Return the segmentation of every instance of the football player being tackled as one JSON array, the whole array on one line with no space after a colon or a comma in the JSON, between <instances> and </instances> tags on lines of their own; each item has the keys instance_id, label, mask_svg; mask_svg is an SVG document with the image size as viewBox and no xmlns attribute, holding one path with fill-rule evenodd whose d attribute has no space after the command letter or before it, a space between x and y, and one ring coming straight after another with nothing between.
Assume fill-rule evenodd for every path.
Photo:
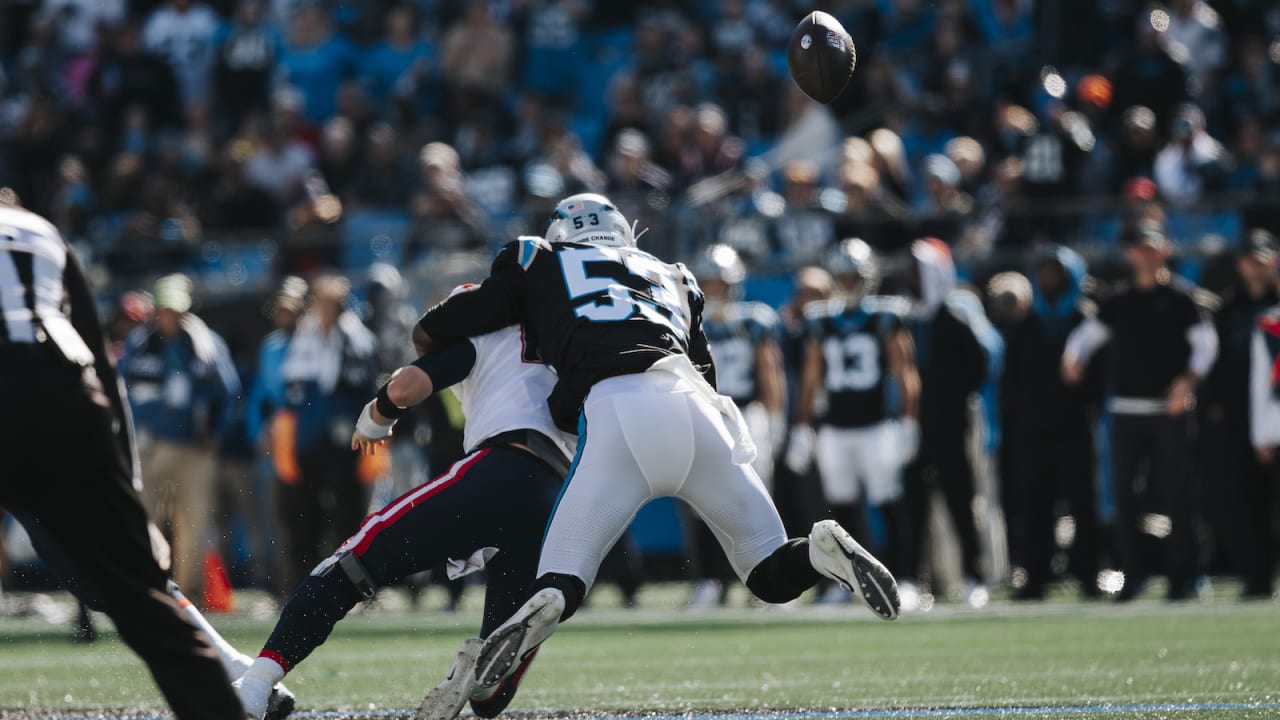
<instances>
[{"instance_id":1,"label":"football player being tackled","mask_svg":"<svg viewBox=\"0 0 1280 720\"><path fill-rule=\"evenodd\" d=\"M234 686L251 718L262 720L273 685L327 639L335 624L360 601L372 597L378 589L411 574L448 563L451 578L486 568L488 585L480 636L486 637L525 600L537 563L539 542L567 471L576 438L555 428L545 402L556 378L533 354L518 325L459 341L397 370L360 415L352 440L352 449L369 454L384 445L397 418L435 392L454 385L465 417L464 444L468 454L442 475L410 491L366 519L358 531L315 569L290 599L259 656ZM492 685L466 697L478 717L495 717L510 701L530 654L506 683ZM453 291L465 294L467 285Z\"/></svg>"},{"instance_id":2,"label":"football player being tackled","mask_svg":"<svg viewBox=\"0 0 1280 720\"><path fill-rule=\"evenodd\" d=\"M756 454L746 424L733 400L717 393L715 370L702 327L703 296L690 272L682 265L666 263L636 247L634 228L608 198L580 193L558 203L544 239L525 238L507 245L496 258L489 277L474 291L456 295L427 312L415 330L416 345L445 347L468 337L520 323L557 373L557 383L547 402L561 429L579 428L578 451L549 524L530 598L482 643L467 641L447 679L425 697L417 717L451 720L474 693L496 687L515 674L562 621L572 617L595 578L601 559L643 505L657 496L677 496L689 504L715 533L739 578L755 596L768 603L785 603L798 597L825 576L856 592L880 618L892 620L899 614L899 593L891 573L834 521L817 522L808 538L788 539L772 501L750 463Z\"/></svg>"}]
</instances>

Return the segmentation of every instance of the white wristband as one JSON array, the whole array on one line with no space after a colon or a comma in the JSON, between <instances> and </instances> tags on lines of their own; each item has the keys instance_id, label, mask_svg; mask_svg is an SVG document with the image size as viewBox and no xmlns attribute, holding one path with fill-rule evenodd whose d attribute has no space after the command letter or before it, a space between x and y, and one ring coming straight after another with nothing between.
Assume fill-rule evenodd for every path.
<instances>
[{"instance_id":1,"label":"white wristband","mask_svg":"<svg viewBox=\"0 0 1280 720\"><path fill-rule=\"evenodd\" d=\"M372 413L374 406L374 402L372 401L365 405L356 423L356 431L361 435L371 440L376 440L383 439L390 435L391 430L395 423L394 421L387 425L378 424L372 417Z\"/></svg>"}]
</instances>

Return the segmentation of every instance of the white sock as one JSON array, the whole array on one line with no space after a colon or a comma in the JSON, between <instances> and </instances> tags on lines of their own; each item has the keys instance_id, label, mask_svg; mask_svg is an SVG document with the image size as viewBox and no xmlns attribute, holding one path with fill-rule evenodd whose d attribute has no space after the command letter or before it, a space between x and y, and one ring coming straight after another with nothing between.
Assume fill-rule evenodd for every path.
<instances>
[{"instance_id":1,"label":"white sock","mask_svg":"<svg viewBox=\"0 0 1280 720\"><path fill-rule=\"evenodd\" d=\"M244 673L244 677L265 681L270 688L284 679L286 673L284 668L277 662L269 658L260 656L254 660L248 670Z\"/></svg>"},{"instance_id":2,"label":"white sock","mask_svg":"<svg viewBox=\"0 0 1280 720\"><path fill-rule=\"evenodd\" d=\"M228 676L233 680L245 673L252 662L252 658L240 652L226 641L181 591L179 587L173 580L167 582L167 591L178 603L185 616L210 639Z\"/></svg>"}]
</instances>

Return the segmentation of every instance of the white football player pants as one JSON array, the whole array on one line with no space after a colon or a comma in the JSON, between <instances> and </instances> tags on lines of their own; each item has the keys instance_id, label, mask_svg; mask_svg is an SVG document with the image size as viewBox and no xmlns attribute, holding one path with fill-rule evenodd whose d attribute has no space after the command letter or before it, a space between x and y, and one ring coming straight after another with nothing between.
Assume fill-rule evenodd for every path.
<instances>
[{"instance_id":1,"label":"white football player pants","mask_svg":"<svg viewBox=\"0 0 1280 720\"><path fill-rule=\"evenodd\" d=\"M815 451L817 463L826 502L834 504L848 504L858 501L864 487L867 501L874 506L900 499L903 495L903 452L898 446L900 439L899 425L896 421L888 420L863 428L846 428L822 427L817 434Z\"/></svg>"},{"instance_id":2,"label":"white football player pants","mask_svg":"<svg viewBox=\"0 0 1280 720\"><path fill-rule=\"evenodd\" d=\"M721 414L689 381L667 371L652 371L606 379L594 385L584 404L585 427L580 438L580 450L551 519L543 545L538 574L555 573L574 575L591 588L603 557L630 524L638 510L652 498L675 495L689 504L714 533L739 577L744 581L752 570L786 541L785 529L765 487L750 465L736 465L732 459L733 440Z\"/></svg>"}]
</instances>

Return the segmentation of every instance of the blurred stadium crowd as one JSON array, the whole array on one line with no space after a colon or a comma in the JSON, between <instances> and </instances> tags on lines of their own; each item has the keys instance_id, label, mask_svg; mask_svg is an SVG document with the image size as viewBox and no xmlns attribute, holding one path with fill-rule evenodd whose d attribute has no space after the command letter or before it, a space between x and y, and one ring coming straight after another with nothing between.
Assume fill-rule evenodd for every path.
<instances>
[{"instance_id":1,"label":"blurred stadium crowd","mask_svg":"<svg viewBox=\"0 0 1280 720\"><path fill-rule=\"evenodd\" d=\"M750 270L745 295L798 312L815 276L793 270L827 261L840 238L861 237L884 258L885 288L903 290L912 240L940 237L1002 331L1036 308L1034 267L1052 243L1074 247L1104 281L1121 276L1122 241L1157 232L1172 241L1175 268L1227 301L1201 296L1206 313L1243 292L1231 247L1275 270L1251 228L1280 229L1280 3L1263 0L836 0L822 4L850 30L859 50L858 69L845 93L828 108L811 103L786 77L785 41L808 4L776 0L533 0L366 2L327 0L0 0L0 182L55 223L90 266L115 320L122 357L133 357L145 461L176 479L166 491L157 469L152 510L170 519L188 588L200 587L199 552L212 537L234 538L246 563L236 580L285 592L363 514L376 487L385 495L447 464L458 441L456 407L437 401L395 447L396 483L342 451L353 418L381 373L401 363L415 314L458 279L481 276L493 249L520 232L540 232L556 199L578 191L606 191L644 229L640 246L668 259L695 260L711 242L734 247ZM997 536L1000 411L994 361L971 450L979 492L993 501L975 520ZM1199 523L1225 537L1247 499L1217 488L1216 471L1203 473ZM1002 580L1025 548L1012 521L1008 536L988 543L987 580ZM1106 442L1084 480L1102 486L1096 526L1112 519ZM1202 419L1228 433L1248 424L1234 395ZM611 562L628 595L635 591L634 545ZM167 368L194 363L203 384L179 388L165 380ZM1244 571L1218 543L1203 551L1206 569ZM325 476L324 492L300 493L290 477ZM1091 558L1071 557L1073 569L1105 567L1104 542ZM309 379L305 397L287 397L288 377ZM162 339L180 331L193 340L176 353ZM293 503L292 523L279 524L274 503ZM1046 522L1070 537L1051 502ZM1222 361L1243 351L1222 337ZM1107 287L1089 280L1081 290L1105 297ZM641 532L640 547L672 549ZM331 526L304 519L346 514Z\"/></svg>"}]
</instances>

